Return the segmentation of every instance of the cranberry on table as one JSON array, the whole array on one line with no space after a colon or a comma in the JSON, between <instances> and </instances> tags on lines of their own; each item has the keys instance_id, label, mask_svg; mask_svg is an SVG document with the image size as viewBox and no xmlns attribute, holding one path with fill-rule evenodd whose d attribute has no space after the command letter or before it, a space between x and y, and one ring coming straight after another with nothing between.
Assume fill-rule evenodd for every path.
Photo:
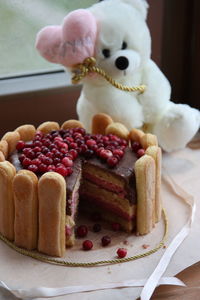
<instances>
[{"instance_id":1,"label":"cranberry on table","mask_svg":"<svg viewBox=\"0 0 200 300\"><path fill-rule=\"evenodd\" d=\"M82 245L84 251L85 250L91 250L93 248L93 244L92 241L88 240L85 240Z\"/></svg>"},{"instance_id":2,"label":"cranberry on table","mask_svg":"<svg viewBox=\"0 0 200 300\"><path fill-rule=\"evenodd\" d=\"M127 249L124 248L120 248L117 250L117 254L119 258L123 258L126 257L127 253Z\"/></svg>"},{"instance_id":3,"label":"cranberry on table","mask_svg":"<svg viewBox=\"0 0 200 300\"><path fill-rule=\"evenodd\" d=\"M76 235L81 238L86 236L88 233L88 229L86 225L81 225L77 227L76 231Z\"/></svg>"},{"instance_id":4,"label":"cranberry on table","mask_svg":"<svg viewBox=\"0 0 200 300\"><path fill-rule=\"evenodd\" d=\"M111 238L108 236L103 236L101 240L102 246L106 246L110 244L111 242Z\"/></svg>"}]
</instances>

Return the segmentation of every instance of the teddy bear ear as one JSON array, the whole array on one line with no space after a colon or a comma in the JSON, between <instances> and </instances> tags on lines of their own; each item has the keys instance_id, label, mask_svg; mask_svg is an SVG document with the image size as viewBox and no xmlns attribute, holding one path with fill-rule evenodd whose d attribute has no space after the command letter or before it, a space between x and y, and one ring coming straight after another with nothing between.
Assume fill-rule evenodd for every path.
<instances>
[{"instance_id":1,"label":"teddy bear ear","mask_svg":"<svg viewBox=\"0 0 200 300\"><path fill-rule=\"evenodd\" d=\"M132 6L139 11L144 19L146 20L149 6L146 0L121 0L122 2L127 3Z\"/></svg>"},{"instance_id":2,"label":"teddy bear ear","mask_svg":"<svg viewBox=\"0 0 200 300\"><path fill-rule=\"evenodd\" d=\"M36 37L36 41L35 46L36 48L43 57L47 60L53 63L59 63L59 49L61 45L62 39L62 33L61 26L47 26L38 32L38 33Z\"/></svg>"},{"instance_id":3,"label":"teddy bear ear","mask_svg":"<svg viewBox=\"0 0 200 300\"><path fill-rule=\"evenodd\" d=\"M71 67L79 63L82 63L85 59L89 57L94 56L95 43L97 34L97 23L95 18L92 13L88 10L84 9L78 9L68 14L65 18L63 22L62 31L63 40L62 51L62 61L61 63L68 67Z\"/></svg>"}]
</instances>

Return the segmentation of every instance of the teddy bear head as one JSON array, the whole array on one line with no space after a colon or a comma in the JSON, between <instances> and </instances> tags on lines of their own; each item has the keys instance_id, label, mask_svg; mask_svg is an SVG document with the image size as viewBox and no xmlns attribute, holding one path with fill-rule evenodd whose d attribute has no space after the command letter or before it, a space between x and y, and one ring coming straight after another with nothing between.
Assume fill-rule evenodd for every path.
<instances>
[{"instance_id":1,"label":"teddy bear head","mask_svg":"<svg viewBox=\"0 0 200 300\"><path fill-rule=\"evenodd\" d=\"M68 68L72 68L76 65L81 63L88 57L95 57L98 66L104 70L114 78L119 78L126 74L132 76L133 72L141 68L150 57L151 47L151 39L146 20L148 5L146 0L105 0L97 3L87 9L78 9L68 14L65 18L62 25L58 26L48 26L44 28L38 33L36 41L36 47L44 58L52 62L61 64Z\"/></svg>"}]
</instances>

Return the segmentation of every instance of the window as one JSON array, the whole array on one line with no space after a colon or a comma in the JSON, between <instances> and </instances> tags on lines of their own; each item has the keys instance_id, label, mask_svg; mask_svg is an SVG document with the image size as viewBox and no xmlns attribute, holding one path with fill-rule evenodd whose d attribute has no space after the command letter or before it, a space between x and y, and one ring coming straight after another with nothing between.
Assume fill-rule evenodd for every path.
<instances>
[{"instance_id":1,"label":"window","mask_svg":"<svg viewBox=\"0 0 200 300\"><path fill-rule=\"evenodd\" d=\"M92 0L14 0L0 0L0 77L11 76L18 74L31 73L49 70L56 70L62 68L58 65L49 63L42 58L34 48L36 34L44 26L49 25L60 24L65 16L68 12L75 9L88 7L98 1Z\"/></svg>"}]
</instances>

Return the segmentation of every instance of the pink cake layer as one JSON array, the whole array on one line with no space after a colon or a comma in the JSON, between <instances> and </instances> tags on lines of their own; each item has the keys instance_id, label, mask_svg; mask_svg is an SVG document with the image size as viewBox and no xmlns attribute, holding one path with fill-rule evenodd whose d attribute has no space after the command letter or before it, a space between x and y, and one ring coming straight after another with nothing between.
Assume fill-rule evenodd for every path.
<instances>
[{"instance_id":1,"label":"pink cake layer","mask_svg":"<svg viewBox=\"0 0 200 300\"><path fill-rule=\"evenodd\" d=\"M108 203L103 200L100 196L96 196L92 195L91 194L86 192L82 192L81 194L81 198L82 200L86 199L85 200L97 205L104 209L114 213L115 214L126 220L130 221L134 219L135 215L134 213L131 215L121 209L117 206L112 203Z\"/></svg>"},{"instance_id":2,"label":"pink cake layer","mask_svg":"<svg viewBox=\"0 0 200 300\"><path fill-rule=\"evenodd\" d=\"M127 192L121 187L113 183L107 181L94 175L87 172L84 172L84 178L89 180L90 181L94 183L100 187L101 187L109 191L111 191L117 193L119 197L124 198L127 194Z\"/></svg>"}]
</instances>

